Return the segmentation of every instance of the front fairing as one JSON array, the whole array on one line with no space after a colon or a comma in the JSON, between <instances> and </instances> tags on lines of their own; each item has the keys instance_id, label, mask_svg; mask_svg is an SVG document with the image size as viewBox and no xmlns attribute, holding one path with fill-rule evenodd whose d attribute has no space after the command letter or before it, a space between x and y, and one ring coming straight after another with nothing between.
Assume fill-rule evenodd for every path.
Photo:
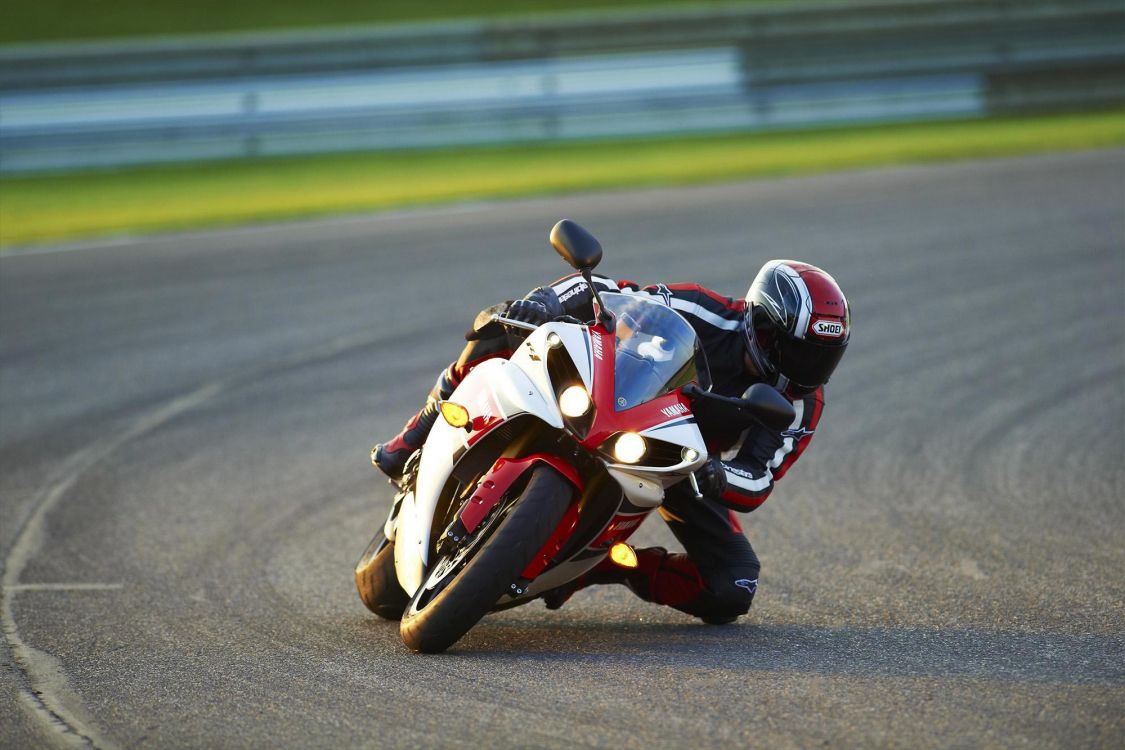
<instances>
[{"instance_id":1,"label":"front fairing","mask_svg":"<svg viewBox=\"0 0 1125 750\"><path fill-rule=\"evenodd\" d=\"M682 385L707 377L699 372L700 350L697 336L689 324L671 308L644 297L606 292L602 297L607 312L613 317L612 331L599 324L590 329L593 354L595 412L590 429L580 443L602 459L631 502L642 507L653 507L663 501L664 489L680 481L706 461L706 448L691 411L690 404L679 390ZM626 431L642 435L650 449L635 463L618 462L612 446L617 437Z\"/></svg>"},{"instance_id":2,"label":"front fairing","mask_svg":"<svg viewBox=\"0 0 1125 750\"><path fill-rule=\"evenodd\" d=\"M666 487L678 482L704 462L707 452L687 402L676 389L677 378L689 371L683 353L692 350L675 331L676 322L645 309L635 320L664 320L654 328L641 325L620 343L603 328L552 322L533 331L509 359L487 360L471 370L449 399L467 408L471 419L470 429L454 428L439 418L423 446L416 487L404 496L396 518L388 521L387 536L395 540L395 562L398 579L404 590L411 594L421 585L430 557L434 517L458 464L488 442L482 437L517 418L534 417L552 428L570 432L575 441L600 459L630 502L641 508L659 507ZM637 432L656 445L670 446L674 460L659 464L617 464L603 444L619 431ZM590 420L580 434L562 414L558 404L559 372L551 369L561 361L567 362L567 382L585 387L595 400ZM641 403L616 407L617 351L627 349L654 362L642 386L622 389L626 399L635 398ZM675 344L665 347L654 336L665 334ZM683 449L694 450L695 460L680 456ZM673 350L672 358L650 347ZM678 318L668 307L663 310Z\"/></svg>"}]
</instances>

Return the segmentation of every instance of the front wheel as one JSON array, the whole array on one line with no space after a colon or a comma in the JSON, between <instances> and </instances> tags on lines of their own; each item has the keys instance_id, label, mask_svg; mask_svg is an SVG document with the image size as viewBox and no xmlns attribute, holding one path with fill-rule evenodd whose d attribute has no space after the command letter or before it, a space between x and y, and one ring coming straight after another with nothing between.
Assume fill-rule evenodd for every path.
<instances>
[{"instance_id":1,"label":"front wheel","mask_svg":"<svg viewBox=\"0 0 1125 750\"><path fill-rule=\"evenodd\" d=\"M355 577L357 592L366 607L380 617L389 620L399 620L410 599L409 595L400 586L397 579L394 562L394 543L387 540L381 529L375 536L357 563L355 569Z\"/></svg>"},{"instance_id":2,"label":"front wheel","mask_svg":"<svg viewBox=\"0 0 1125 750\"><path fill-rule=\"evenodd\" d=\"M443 651L453 644L494 607L498 599L506 593L550 537L564 517L572 499L572 485L552 468L541 465L533 469L531 478L519 497L501 506L486 527L477 532L480 536L465 546L433 559L427 579L415 594L402 616L400 634L404 643L414 651L435 653Z\"/></svg>"}]
</instances>

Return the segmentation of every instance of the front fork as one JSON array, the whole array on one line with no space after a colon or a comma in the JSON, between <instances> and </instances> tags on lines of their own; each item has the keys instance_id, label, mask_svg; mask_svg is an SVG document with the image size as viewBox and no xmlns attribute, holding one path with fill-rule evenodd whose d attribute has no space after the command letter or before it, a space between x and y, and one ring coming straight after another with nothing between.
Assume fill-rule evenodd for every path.
<instances>
[{"instance_id":1,"label":"front fork","mask_svg":"<svg viewBox=\"0 0 1125 750\"><path fill-rule=\"evenodd\" d=\"M396 522L404 500L406 496L413 492L416 482L417 473L421 458L421 450L417 450L407 460L402 477L397 481L391 479L387 482L396 489L389 514L384 526L384 535L389 542L393 542L395 538L395 533L397 526Z\"/></svg>"},{"instance_id":2,"label":"front fork","mask_svg":"<svg viewBox=\"0 0 1125 750\"><path fill-rule=\"evenodd\" d=\"M575 488L575 498L581 497L585 484L575 468L565 459L549 453L537 453L521 458L499 458L476 484L473 491L438 540L438 551L452 552L459 547L472 543L475 531L487 526L486 522L520 479L538 465L545 464L562 474ZM571 535L578 522L578 505L574 502L561 522L512 587L513 593L522 594L528 584L546 569ZM392 524L406 491L396 496L388 524Z\"/></svg>"}]
</instances>

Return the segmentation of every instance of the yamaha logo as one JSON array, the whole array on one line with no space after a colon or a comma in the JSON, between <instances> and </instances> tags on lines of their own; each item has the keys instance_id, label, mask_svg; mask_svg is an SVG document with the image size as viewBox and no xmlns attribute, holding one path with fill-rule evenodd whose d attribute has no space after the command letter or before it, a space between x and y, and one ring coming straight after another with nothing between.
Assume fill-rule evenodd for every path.
<instances>
[{"instance_id":1,"label":"yamaha logo","mask_svg":"<svg viewBox=\"0 0 1125 750\"><path fill-rule=\"evenodd\" d=\"M688 410L686 406L680 403L676 403L668 407L664 407L660 411L671 419L682 415L688 413Z\"/></svg>"},{"instance_id":2,"label":"yamaha logo","mask_svg":"<svg viewBox=\"0 0 1125 750\"><path fill-rule=\"evenodd\" d=\"M822 320L818 320L811 326L811 332L818 336L830 338L841 338L845 332L845 328L843 323L839 321Z\"/></svg>"}]
</instances>

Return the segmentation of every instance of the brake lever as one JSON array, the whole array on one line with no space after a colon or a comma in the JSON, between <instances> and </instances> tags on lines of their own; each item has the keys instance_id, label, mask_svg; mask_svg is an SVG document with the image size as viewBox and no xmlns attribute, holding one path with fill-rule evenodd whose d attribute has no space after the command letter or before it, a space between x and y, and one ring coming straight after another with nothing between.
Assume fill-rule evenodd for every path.
<instances>
[{"instance_id":1,"label":"brake lever","mask_svg":"<svg viewBox=\"0 0 1125 750\"><path fill-rule=\"evenodd\" d=\"M503 316L499 314L493 314L490 318L490 322L498 323L512 327L533 331L540 327L537 325L528 323Z\"/></svg>"},{"instance_id":2,"label":"brake lever","mask_svg":"<svg viewBox=\"0 0 1125 750\"><path fill-rule=\"evenodd\" d=\"M538 325L528 323L508 318L499 314L494 314L490 316L490 322L498 323L527 330L534 330L538 328ZM558 322L581 325L585 325L585 323L574 316L566 315L561 315L552 319L552 322Z\"/></svg>"}]
</instances>

